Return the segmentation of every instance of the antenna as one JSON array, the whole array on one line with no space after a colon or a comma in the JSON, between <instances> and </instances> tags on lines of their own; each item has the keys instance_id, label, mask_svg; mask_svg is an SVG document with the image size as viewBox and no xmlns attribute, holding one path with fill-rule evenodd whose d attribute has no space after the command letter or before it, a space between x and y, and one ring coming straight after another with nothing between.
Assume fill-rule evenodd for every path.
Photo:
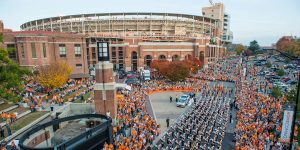
<instances>
[{"instance_id":1,"label":"antenna","mask_svg":"<svg viewBox=\"0 0 300 150\"><path fill-rule=\"evenodd\" d=\"M211 0L209 0L210 4L213 5L214 5L213 1Z\"/></svg>"}]
</instances>

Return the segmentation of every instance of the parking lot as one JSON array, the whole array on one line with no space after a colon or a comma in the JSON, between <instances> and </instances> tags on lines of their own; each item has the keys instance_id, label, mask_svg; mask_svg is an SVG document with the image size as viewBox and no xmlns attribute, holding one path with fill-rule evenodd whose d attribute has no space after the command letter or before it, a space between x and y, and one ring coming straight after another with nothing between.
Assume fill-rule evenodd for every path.
<instances>
[{"instance_id":1,"label":"parking lot","mask_svg":"<svg viewBox=\"0 0 300 150\"><path fill-rule=\"evenodd\" d=\"M248 65L250 66L252 65L256 66L260 68L260 71L256 74L260 77L258 79L262 81L267 81L270 83L272 83L273 87L279 87L280 90L284 93L286 93L293 89L296 85L298 80L297 78L297 74L300 70L300 66L295 63L296 62L291 62L287 63L284 57L277 55L272 55L274 56L269 56L266 58L261 58L255 59L252 61L248 61ZM269 92L271 91L266 91Z\"/></svg>"}]
</instances>

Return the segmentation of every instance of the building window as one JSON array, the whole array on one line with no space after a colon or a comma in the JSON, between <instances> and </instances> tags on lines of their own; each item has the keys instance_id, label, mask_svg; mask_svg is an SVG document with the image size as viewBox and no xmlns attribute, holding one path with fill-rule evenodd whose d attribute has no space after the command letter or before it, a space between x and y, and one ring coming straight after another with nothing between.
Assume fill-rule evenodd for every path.
<instances>
[{"instance_id":1,"label":"building window","mask_svg":"<svg viewBox=\"0 0 300 150\"><path fill-rule=\"evenodd\" d=\"M59 53L60 57L66 57L66 49L65 44L59 44Z\"/></svg>"},{"instance_id":2,"label":"building window","mask_svg":"<svg viewBox=\"0 0 300 150\"><path fill-rule=\"evenodd\" d=\"M87 56L87 60L89 60L90 59L89 48L87 48L87 54L86 52Z\"/></svg>"},{"instance_id":3,"label":"building window","mask_svg":"<svg viewBox=\"0 0 300 150\"><path fill-rule=\"evenodd\" d=\"M80 44L76 44L74 45L75 57L81 57L81 49Z\"/></svg>"},{"instance_id":4,"label":"building window","mask_svg":"<svg viewBox=\"0 0 300 150\"><path fill-rule=\"evenodd\" d=\"M104 60L108 59L109 55L108 54L108 44L106 43L98 43L99 53L98 51L99 55L98 53L99 56L97 56L101 59L100 60L102 59Z\"/></svg>"},{"instance_id":5,"label":"building window","mask_svg":"<svg viewBox=\"0 0 300 150\"><path fill-rule=\"evenodd\" d=\"M123 51L122 47L119 47L119 59L123 59L124 55L123 57Z\"/></svg>"},{"instance_id":6,"label":"building window","mask_svg":"<svg viewBox=\"0 0 300 150\"><path fill-rule=\"evenodd\" d=\"M32 58L36 58L36 50L35 43L31 43L32 57Z\"/></svg>"},{"instance_id":7,"label":"building window","mask_svg":"<svg viewBox=\"0 0 300 150\"><path fill-rule=\"evenodd\" d=\"M25 58L25 48L23 43L20 43L21 49L21 54L22 58Z\"/></svg>"},{"instance_id":8,"label":"building window","mask_svg":"<svg viewBox=\"0 0 300 150\"><path fill-rule=\"evenodd\" d=\"M46 58L47 57L46 44L44 43L42 43L43 57Z\"/></svg>"},{"instance_id":9,"label":"building window","mask_svg":"<svg viewBox=\"0 0 300 150\"><path fill-rule=\"evenodd\" d=\"M82 64L76 64L76 68L82 68Z\"/></svg>"},{"instance_id":10,"label":"building window","mask_svg":"<svg viewBox=\"0 0 300 150\"><path fill-rule=\"evenodd\" d=\"M92 59L96 59L96 51L94 46L92 49Z\"/></svg>"},{"instance_id":11,"label":"building window","mask_svg":"<svg viewBox=\"0 0 300 150\"><path fill-rule=\"evenodd\" d=\"M112 59L116 59L116 48L114 47L112 47Z\"/></svg>"},{"instance_id":12,"label":"building window","mask_svg":"<svg viewBox=\"0 0 300 150\"><path fill-rule=\"evenodd\" d=\"M7 44L7 49L9 54L9 58L14 59L18 58L17 57L16 53L15 44Z\"/></svg>"},{"instance_id":13,"label":"building window","mask_svg":"<svg viewBox=\"0 0 300 150\"><path fill-rule=\"evenodd\" d=\"M124 67L124 61L123 60L119 60L119 69L123 69Z\"/></svg>"}]
</instances>

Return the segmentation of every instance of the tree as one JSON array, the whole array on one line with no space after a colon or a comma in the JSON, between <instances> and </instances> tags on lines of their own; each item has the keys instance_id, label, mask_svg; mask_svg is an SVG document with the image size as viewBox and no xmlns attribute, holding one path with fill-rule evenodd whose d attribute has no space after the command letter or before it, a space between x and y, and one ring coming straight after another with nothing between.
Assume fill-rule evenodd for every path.
<instances>
[{"instance_id":1,"label":"tree","mask_svg":"<svg viewBox=\"0 0 300 150\"><path fill-rule=\"evenodd\" d=\"M68 79L69 76L72 71L72 69L67 63L59 62L57 63L53 63L48 66L40 66L37 71L37 73L35 77L35 81L36 81L49 91L50 90L61 87L61 86L65 84Z\"/></svg>"},{"instance_id":2,"label":"tree","mask_svg":"<svg viewBox=\"0 0 300 150\"><path fill-rule=\"evenodd\" d=\"M280 76L284 76L285 73L283 69L279 69L277 72L277 75Z\"/></svg>"},{"instance_id":3,"label":"tree","mask_svg":"<svg viewBox=\"0 0 300 150\"><path fill-rule=\"evenodd\" d=\"M178 81L182 81L189 76L189 73L190 71L187 65L186 65L182 62L171 62L168 66L168 68L164 75L165 77L174 82Z\"/></svg>"},{"instance_id":4,"label":"tree","mask_svg":"<svg viewBox=\"0 0 300 150\"><path fill-rule=\"evenodd\" d=\"M183 63L184 63L186 64L188 68L190 68L192 74L194 74L198 73L198 71L203 65L203 64L198 58L194 57L189 57L188 59L183 61Z\"/></svg>"},{"instance_id":5,"label":"tree","mask_svg":"<svg viewBox=\"0 0 300 150\"><path fill-rule=\"evenodd\" d=\"M244 55L246 56L250 56L253 55L253 52L249 50L245 50L247 51L244 51Z\"/></svg>"},{"instance_id":6,"label":"tree","mask_svg":"<svg viewBox=\"0 0 300 150\"><path fill-rule=\"evenodd\" d=\"M282 95L282 93L279 87L275 86L277 87L274 87L271 91L270 96L271 96L277 99L278 97L279 99Z\"/></svg>"},{"instance_id":7,"label":"tree","mask_svg":"<svg viewBox=\"0 0 300 150\"><path fill-rule=\"evenodd\" d=\"M289 53L287 54L293 57L299 57L300 55L300 41L292 41L294 42L287 46L286 52Z\"/></svg>"},{"instance_id":8,"label":"tree","mask_svg":"<svg viewBox=\"0 0 300 150\"><path fill-rule=\"evenodd\" d=\"M255 40L253 41L251 41L248 49L251 51L252 51L253 54L256 54L257 50L261 49L260 48L260 47L257 41Z\"/></svg>"},{"instance_id":9,"label":"tree","mask_svg":"<svg viewBox=\"0 0 300 150\"><path fill-rule=\"evenodd\" d=\"M192 62L188 60L182 61L175 61L171 62L167 61L159 61L156 60L152 61L150 66L155 69L162 75L166 78L170 80L175 82L177 81L181 81L188 77L191 71L192 73L195 66L196 63L194 61L192 64ZM197 66L198 68L198 65Z\"/></svg>"},{"instance_id":10,"label":"tree","mask_svg":"<svg viewBox=\"0 0 300 150\"><path fill-rule=\"evenodd\" d=\"M289 45L291 45L293 42L293 38L290 36L284 36L282 37L278 40L276 44L276 48L281 51L286 51Z\"/></svg>"},{"instance_id":11,"label":"tree","mask_svg":"<svg viewBox=\"0 0 300 150\"><path fill-rule=\"evenodd\" d=\"M269 69L272 65L269 61L266 63L266 65Z\"/></svg>"},{"instance_id":12,"label":"tree","mask_svg":"<svg viewBox=\"0 0 300 150\"><path fill-rule=\"evenodd\" d=\"M236 54L239 55L246 49L245 46L244 46L241 44L237 44L235 48Z\"/></svg>"},{"instance_id":13,"label":"tree","mask_svg":"<svg viewBox=\"0 0 300 150\"><path fill-rule=\"evenodd\" d=\"M296 98L297 94L297 90L298 89L294 88L285 95L288 102L293 103L295 103L297 96Z\"/></svg>"},{"instance_id":14,"label":"tree","mask_svg":"<svg viewBox=\"0 0 300 150\"><path fill-rule=\"evenodd\" d=\"M293 57L297 57L300 56L300 41L295 38L291 36L284 36L278 40L276 44L276 48L281 51L285 52L289 55Z\"/></svg>"},{"instance_id":15,"label":"tree","mask_svg":"<svg viewBox=\"0 0 300 150\"><path fill-rule=\"evenodd\" d=\"M1 98L14 102L18 101L21 98L19 94L23 90L24 86L24 81L21 79L26 75L30 75L30 71L28 69L22 68L12 60L9 57L9 50L5 49L2 47L0 47L0 99ZM0 34L0 46L3 44L3 36L4 35ZM11 52L14 49L10 49Z\"/></svg>"}]
</instances>

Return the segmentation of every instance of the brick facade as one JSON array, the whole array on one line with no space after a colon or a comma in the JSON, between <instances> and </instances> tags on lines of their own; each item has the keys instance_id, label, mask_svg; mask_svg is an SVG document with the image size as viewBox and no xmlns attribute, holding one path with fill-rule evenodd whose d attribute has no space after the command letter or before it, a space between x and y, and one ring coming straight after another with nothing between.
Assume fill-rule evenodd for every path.
<instances>
[{"instance_id":1,"label":"brick facade","mask_svg":"<svg viewBox=\"0 0 300 150\"><path fill-rule=\"evenodd\" d=\"M66 62L73 68L72 74L78 74L82 73L87 74L88 72L86 53L86 44L84 36L76 34L60 33L40 31L24 31L19 32L4 32L4 47L14 47L16 50L14 56L17 56L11 59L15 60L21 66L33 68L37 66L46 65L57 62ZM65 51L65 56L60 54L60 47L64 47ZM75 55L75 46L81 48L77 51L77 55Z\"/></svg>"}]
</instances>

